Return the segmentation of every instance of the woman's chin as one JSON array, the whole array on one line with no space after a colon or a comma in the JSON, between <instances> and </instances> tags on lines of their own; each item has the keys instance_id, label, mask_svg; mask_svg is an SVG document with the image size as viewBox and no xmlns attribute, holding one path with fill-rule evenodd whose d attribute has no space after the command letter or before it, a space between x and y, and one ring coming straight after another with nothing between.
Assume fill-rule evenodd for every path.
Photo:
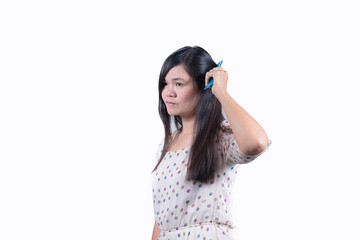
<instances>
[{"instance_id":1,"label":"woman's chin","mask_svg":"<svg viewBox=\"0 0 360 240\"><path fill-rule=\"evenodd\" d=\"M172 111L168 111L168 114L171 116L176 116L178 114L176 112Z\"/></svg>"}]
</instances>

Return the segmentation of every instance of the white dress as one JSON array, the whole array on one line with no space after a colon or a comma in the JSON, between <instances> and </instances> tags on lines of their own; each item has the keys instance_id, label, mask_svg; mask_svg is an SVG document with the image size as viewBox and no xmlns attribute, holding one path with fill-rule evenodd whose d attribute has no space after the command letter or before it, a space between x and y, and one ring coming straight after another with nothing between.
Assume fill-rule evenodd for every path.
<instances>
[{"instance_id":1,"label":"white dress","mask_svg":"<svg viewBox=\"0 0 360 240\"><path fill-rule=\"evenodd\" d=\"M161 230L158 240L188 239L215 240L232 240L231 229L236 227L232 223L230 192L233 183L237 175L237 170L240 164L247 163L252 161L266 151L272 143L270 139L266 148L263 152L253 156L244 155L240 150L231 130L230 133L221 132L221 151L220 156L226 157L224 167L215 174L215 180L207 184L202 183L185 179L189 153L189 148L185 148L174 152L167 152L164 157L157 170L152 173L152 189L154 213L154 219ZM163 139L159 146L156 156L156 161L160 156L164 141ZM224 120L221 124L226 127L231 129L228 121Z\"/></svg>"}]
</instances>

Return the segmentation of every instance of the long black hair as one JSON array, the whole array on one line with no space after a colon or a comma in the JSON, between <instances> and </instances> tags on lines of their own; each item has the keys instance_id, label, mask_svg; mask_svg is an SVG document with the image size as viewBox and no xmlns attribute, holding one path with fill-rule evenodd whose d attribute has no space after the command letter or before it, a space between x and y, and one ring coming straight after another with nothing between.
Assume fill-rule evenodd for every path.
<instances>
[{"instance_id":1,"label":"long black hair","mask_svg":"<svg viewBox=\"0 0 360 240\"><path fill-rule=\"evenodd\" d=\"M162 98L162 92L166 75L172 68L179 65L183 65L186 71L194 82L197 89L200 93L200 99L196 111L194 127L194 136L193 143L190 149L187 176L187 180L192 180L206 183L214 179L215 172L220 168L221 164L219 156L219 144L218 134L220 130L220 125L224 118L222 114L222 109L221 104L211 91L211 88L204 90L205 84L205 74L217 65L207 51L198 46L191 47L187 46L179 49L166 58L162 66L160 73L158 86L159 94L159 101L158 108L159 114L164 126L165 135L162 153L155 167L152 172L155 171L167 152L171 139L171 116L168 114L166 106ZM182 120L180 116L174 116L175 127L181 132L182 130Z\"/></svg>"}]
</instances>

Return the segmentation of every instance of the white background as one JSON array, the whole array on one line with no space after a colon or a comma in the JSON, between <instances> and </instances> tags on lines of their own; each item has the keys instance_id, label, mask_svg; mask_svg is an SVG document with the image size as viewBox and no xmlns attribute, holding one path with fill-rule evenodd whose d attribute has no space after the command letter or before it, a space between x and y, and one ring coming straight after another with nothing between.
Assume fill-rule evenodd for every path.
<instances>
[{"instance_id":1,"label":"white background","mask_svg":"<svg viewBox=\"0 0 360 240\"><path fill-rule=\"evenodd\" d=\"M150 239L154 225L150 175L155 163L154 155L163 136L163 127L157 111L158 97L157 87L160 68L166 57L180 47L198 45L206 49L216 62L224 60L223 67L229 72L228 93L260 123L274 143L266 152L252 163L241 166L233 193L232 213L237 227L233 232L237 239L251 240L270 239L360 239L359 177L359 88L356 84L360 79L359 69L360 63L359 8L354 1L328 1L322 0L278 1L87 1L0 1L0 239Z\"/></svg>"}]
</instances>

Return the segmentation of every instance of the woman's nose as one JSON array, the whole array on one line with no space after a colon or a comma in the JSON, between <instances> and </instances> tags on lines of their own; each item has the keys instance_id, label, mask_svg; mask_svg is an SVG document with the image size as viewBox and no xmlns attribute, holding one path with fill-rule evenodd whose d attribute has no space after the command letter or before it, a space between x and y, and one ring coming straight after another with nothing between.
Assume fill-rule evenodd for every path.
<instances>
[{"instance_id":1,"label":"woman's nose","mask_svg":"<svg viewBox=\"0 0 360 240\"><path fill-rule=\"evenodd\" d=\"M173 88L169 86L167 89L166 95L168 96L166 97L175 97L176 95L176 94Z\"/></svg>"}]
</instances>

